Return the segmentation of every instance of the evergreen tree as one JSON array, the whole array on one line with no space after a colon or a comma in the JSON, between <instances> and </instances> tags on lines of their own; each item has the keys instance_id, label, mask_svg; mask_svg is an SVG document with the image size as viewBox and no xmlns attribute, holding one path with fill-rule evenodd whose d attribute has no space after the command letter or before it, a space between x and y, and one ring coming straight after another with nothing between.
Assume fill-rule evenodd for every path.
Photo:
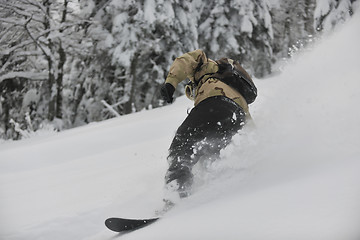
<instances>
[{"instance_id":1,"label":"evergreen tree","mask_svg":"<svg viewBox=\"0 0 360 240\"><path fill-rule=\"evenodd\" d=\"M297 1L285 0L279 0L277 4L272 7L271 12L272 17L273 21L274 35L273 50L275 55L279 58L285 58L290 57L292 48L300 48L304 46L311 40L313 36L315 31L313 27L314 20L313 18L313 14L315 6L315 0L301 0Z\"/></svg>"},{"instance_id":2,"label":"evergreen tree","mask_svg":"<svg viewBox=\"0 0 360 240\"><path fill-rule=\"evenodd\" d=\"M270 73L271 69L271 64L272 52L271 45L273 33L269 8L267 1L261 0L252 1L248 0L230 0L232 1L220 0L203 6L199 23L199 46L204 48L207 53L214 58L229 57L239 60L251 73L258 77L262 77Z\"/></svg>"},{"instance_id":3,"label":"evergreen tree","mask_svg":"<svg viewBox=\"0 0 360 240\"><path fill-rule=\"evenodd\" d=\"M336 24L343 22L352 15L355 8L355 0L301 0L297 1L283 0L221 0L217 1L183 0L89 0L85 1L69 0L0 0L0 137L17 139L25 131L19 131L19 127L35 131L45 123L59 124L65 128L73 127L152 107L156 107L162 104L158 92L174 59L182 54L199 48L204 50L211 59L229 57L240 61L245 68L256 77L263 77L271 73L271 64L277 59L291 56L291 49L304 47L316 30L331 31ZM178 95L183 90L178 88Z\"/></svg>"},{"instance_id":4,"label":"evergreen tree","mask_svg":"<svg viewBox=\"0 0 360 240\"><path fill-rule=\"evenodd\" d=\"M121 90L121 97L110 104L116 107L119 113L124 114L140 110L149 105L159 106L158 93L159 86L163 83L169 67L173 59L186 51L197 48L196 43L196 38L197 34L191 31L195 29L188 13L190 9L188 2L152 0L146 0L144 1L128 1L120 2L114 1L108 6L109 12L113 17L111 31L113 42L113 49L110 53L112 57L112 63L118 71L115 77L118 81L119 86Z\"/></svg>"},{"instance_id":5,"label":"evergreen tree","mask_svg":"<svg viewBox=\"0 0 360 240\"><path fill-rule=\"evenodd\" d=\"M353 15L354 7L356 0L317 0L317 3L315 11L315 27L317 31L321 31L328 32L334 29L335 26L343 23L349 18Z\"/></svg>"}]
</instances>

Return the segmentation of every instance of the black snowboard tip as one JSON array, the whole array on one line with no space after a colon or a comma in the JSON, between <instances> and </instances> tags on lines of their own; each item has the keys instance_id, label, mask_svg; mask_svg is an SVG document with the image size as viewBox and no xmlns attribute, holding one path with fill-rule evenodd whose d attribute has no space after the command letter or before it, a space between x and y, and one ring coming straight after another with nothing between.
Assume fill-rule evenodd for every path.
<instances>
[{"instance_id":1,"label":"black snowboard tip","mask_svg":"<svg viewBox=\"0 0 360 240\"><path fill-rule=\"evenodd\" d=\"M114 218L110 218L106 219L105 223L106 227L113 231L118 232L122 232L135 230L141 228L150 224L154 222L160 218L140 219L132 219L118 218L112 217Z\"/></svg>"}]
</instances>

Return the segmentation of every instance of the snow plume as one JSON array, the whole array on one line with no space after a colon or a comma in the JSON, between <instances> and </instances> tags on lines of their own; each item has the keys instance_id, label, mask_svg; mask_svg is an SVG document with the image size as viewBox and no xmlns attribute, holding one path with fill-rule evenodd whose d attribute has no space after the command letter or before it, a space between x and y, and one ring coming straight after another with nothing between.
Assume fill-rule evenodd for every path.
<instances>
[{"instance_id":1,"label":"snow plume","mask_svg":"<svg viewBox=\"0 0 360 240\"><path fill-rule=\"evenodd\" d=\"M234 137L233 143L222 152L222 159L214 164L198 178L197 192L191 200L211 205L212 214L207 214L208 219L227 219L226 230L244 224L237 234L231 231L224 234L208 235L202 232L197 235L207 239L214 239L226 236L229 239L244 236L256 239L287 239L291 236L297 239L358 239L360 232L357 225L360 219L359 210L360 191L357 187L360 181L356 174L359 170L360 144L360 113L356 110L360 97L358 89L360 88L358 63L360 34L360 16L358 13L341 31L337 31L330 39L319 42L313 51L298 56L298 60L287 67L282 75L264 80L256 80L260 96L251 107L256 129L246 128ZM203 207L190 215L194 216L204 214L209 208ZM200 229L192 228L194 234L203 229L210 229L218 225L211 225ZM209 202L218 203L220 199L228 199L222 204L209 204ZM250 209L242 204L252 203ZM190 236L187 234L181 234L182 239ZM205 220L197 216L194 221ZM252 192L252 197L248 198L247 192ZM262 233L256 233L260 225ZM225 204L237 205L229 208ZM291 222L284 223L283 219L287 219ZM231 220L237 223L228 225Z\"/></svg>"},{"instance_id":2,"label":"snow plume","mask_svg":"<svg viewBox=\"0 0 360 240\"><path fill-rule=\"evenodd\" d=\"M319 166L333 162L346 161L353 161L355 156L359 156L360 137L359 132L360 112L353 109L357 107L355 102L360 102L360 96L358 92L360 85L358 79L359 71L357 66L360 50L356 43L360 41L360 14L356 15L340 33L334 34L331 39L320 41L312 52L303 53L296 62L290 64L280 76L263 80L257 80L259 97L252 107L256 128L249 140L257 143L252 147L245 143L246 147L239 146L231 155L240 156L245 154L250 155L249 159L255 159L270 174L269 169L273 169L276 176L279 172L290 174L299 174L303 171L308 171L310 167Z\"/></svg>"},{"instance_id":3,"label":"snow plume","mask_svg":"<svg viewBox=\"0 0 360 240\"><path fill-rule=\"evenodd\" d=\"M356 21L360 22L360 14L356 15L342 31L343 35L335 35L329 40L322 40L314 47L314 51L299 53L295 61L289 64L281 75L263 80L256 80L259 92L258 99L250 107L255 124L255 128L246 126L234 139L233 143L223 151L221 161L215 163L205 175L200 177L200 182L207 181L211 182L213 178L224 177L235 172L240 175L238 180L243 179L242 174L256 174L252 171L265 171L262 176L269 175L270 179L277 175L297 175L307 171L316 165L321 166L332 162L354 160L353 156L358 156L360 143L359 129L360 113L352 107L355 102L360 102L360 95L358 91L360 84L358 80L359 71L357 65L360 52L356 44L360 39L360 27L355 29ZM338 59L346 59L346 64L339 63Z\"/></svg>"}]
</instances>

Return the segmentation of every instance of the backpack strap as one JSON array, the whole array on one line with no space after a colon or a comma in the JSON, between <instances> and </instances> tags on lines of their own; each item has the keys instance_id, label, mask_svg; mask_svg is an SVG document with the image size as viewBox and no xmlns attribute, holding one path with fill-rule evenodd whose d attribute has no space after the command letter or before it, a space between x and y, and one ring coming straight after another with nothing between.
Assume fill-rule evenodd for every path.
<instances>
[{"instance_id":1,"label":"backpack strap","mask_svg":"<svg viewBox=\"0 0 360 240\"><path fill-rule=\"evenodd\" d=\"M252 80L250 76L241 66L238 62L227 58L223 58L216 61L219 70L215 73L207 73L203 75L197 79L195 79L195 74L201 69L202 61L198 64L194 72L194 83L191 88L194 89L205 82L210 78L215 78L219 80L233 88L239 92L244 98L248 104L254 102L257 96L257 89Z\"/></svg>"},{"instance_id":2,"label":"backpack strap","mask_svg":"<svg viewBox=\"0 0 360 240\"><path fill-rule=\"evenodd\" d=\"M254 102L257 96L257 89L251 78L248 73L244 70L238 62L227 58L223 58L216 61L219 67L219 71L211 76L214 78L216 78L238 91L245 99L248 104Z\"/></svg>"}]
</instances>

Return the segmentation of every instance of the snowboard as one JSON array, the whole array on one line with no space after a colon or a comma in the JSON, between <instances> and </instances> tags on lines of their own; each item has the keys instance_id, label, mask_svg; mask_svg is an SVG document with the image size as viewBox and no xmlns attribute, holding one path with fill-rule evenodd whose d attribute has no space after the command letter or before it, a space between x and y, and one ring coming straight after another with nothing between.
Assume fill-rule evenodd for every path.
<instances>
[{"instance_id":1,"label":"snowboard","mask_svg":"<svg viewBox=\"0 0 360 240\"><path fill-rule=\"evenodd\" d=\"M113 231L118 232L124 232L136 230L140 228L144 227L158 220L159 219L158 217L146 219L134 219L120 218L112 217L114 218L110 218L106 219L105 224L107 228Z\"/></svg>"}]
</instances>

